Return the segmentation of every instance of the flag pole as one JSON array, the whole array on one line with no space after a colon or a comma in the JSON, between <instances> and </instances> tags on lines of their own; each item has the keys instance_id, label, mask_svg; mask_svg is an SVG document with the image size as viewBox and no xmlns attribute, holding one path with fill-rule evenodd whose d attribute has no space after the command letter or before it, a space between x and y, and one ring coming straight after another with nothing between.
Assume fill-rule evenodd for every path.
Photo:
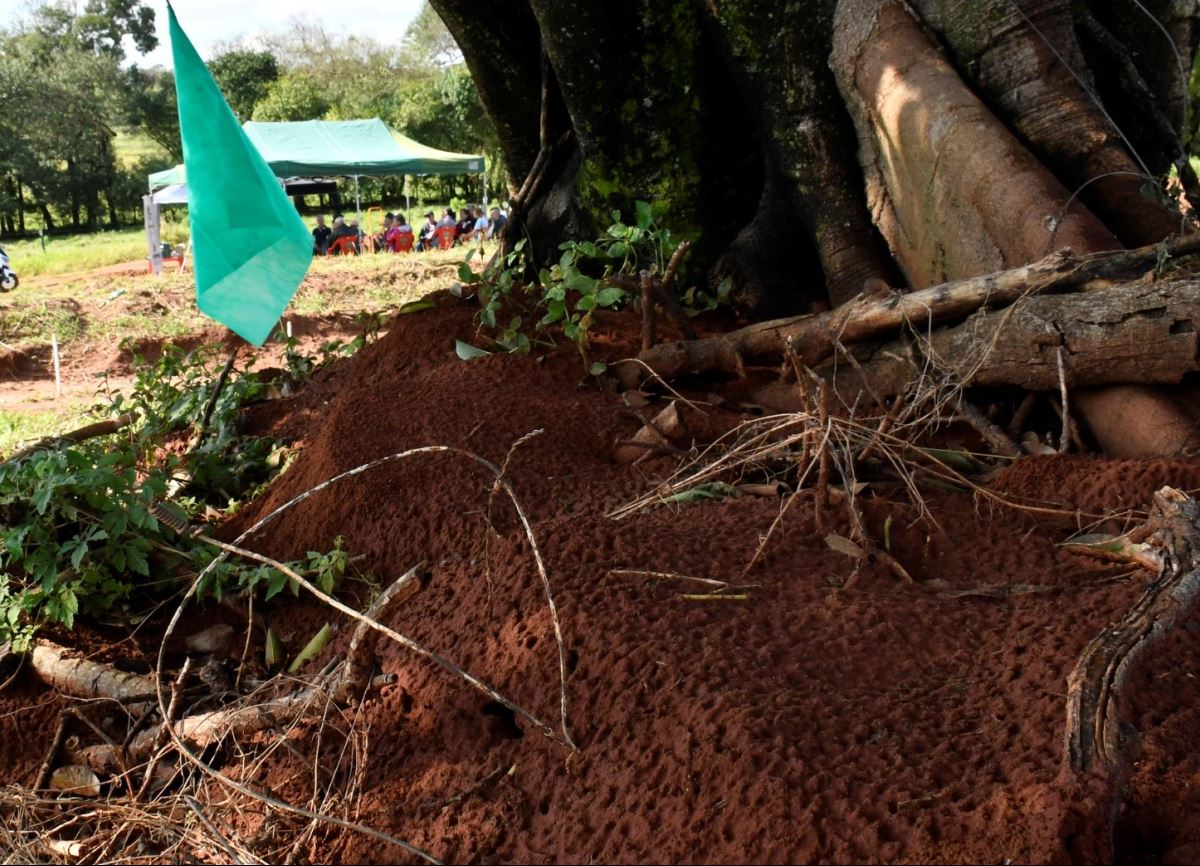
<instances>
[{"instance_id":1,"label":"flag pole","mask_svg":"<svg viewBox=\"0 0 1200 866\"><path fill-rule=\"evenodd\" d=\"M355 187L356 213L361 229L361 208L359 190L359 175L354 175Z\"/></svg>"}]
</instances>

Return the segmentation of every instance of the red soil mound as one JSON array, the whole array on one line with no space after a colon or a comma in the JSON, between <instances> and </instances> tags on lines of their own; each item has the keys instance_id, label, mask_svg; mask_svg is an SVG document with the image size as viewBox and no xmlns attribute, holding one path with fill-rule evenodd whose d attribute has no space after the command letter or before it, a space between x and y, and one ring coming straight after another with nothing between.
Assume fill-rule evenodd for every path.
<instances>
[{"instance_id":1,"label":"red soil mound","mask_svg":"<svg viewBox=\"0 0 1200 866\"><path fill-rule=\"evenodd\" d=\"M841 510L827 512L818 533L811 504L793 507L759 563L742 573L779 508L775 500L752 498L653 509L617 523L604 515L648 487L642 470L615 464L612 446L633 432L618 396L596 389L572 352L460 362L453 339L471 339L471 309L446 300L435 310L399 320L385 337L287 402L262 408L254 422L261 430L303 438L303 450L293 468L225 533L230 537L294 495L368 460L415 446L453 444L500 464L515 441L536 428L545 431L514 451L507 473L533 525L558 602L568 652L570 728L581 749L576 754L501 711L458 679L384 641L381 665L400 676L365 707L371 754L360 820L417 844L445 861L510 862L1071 861L1104 850L1068 821L1071 805L1060 783L1067 674L1088 639L1127 610L1146 577L1098 584L1121 571L1057 548L1067 526L966 495L934 493L928 501L938 527L917 523L908 504L867 498L872 526L893 515L892 552L923 585L902 584L882 566L871 566L852 592L838 589L851 561L824 546L823 531L847 531ZM430 587L389 619L392 626L449 657L552 725L558 715L558 664L550 618L529 548L510 506L497 504L491 544L484 531L489 477L461 457L437 453L388 464L316 494L245 544L285 559L331 546L336 536L386 582L423 559L434 567ZM1160 645L1151 676L1130 685L1141 752L1117 831L1119 858L1181 863L1200 854L1200 668L1194 619ZM1051 458L1018 462L994 482L1007 492L1091 511L1143 504L1159 484L1195 485L1200 465ZM745 601L684 599L697 585L612 575L612 569L646 569L752 584ZM402 854L349 833L321 854L333 860L389 863ZM272 619L294 649L330 614L305 601ZM999 584L1041 584L1057 590L1007 598L953 597L944 590ZM286 767L279 766L262 783L287 796ZM480 778L512 768L460 799ZM612 353L630 348L613 335Z\"/></svg>"}]
</instances>

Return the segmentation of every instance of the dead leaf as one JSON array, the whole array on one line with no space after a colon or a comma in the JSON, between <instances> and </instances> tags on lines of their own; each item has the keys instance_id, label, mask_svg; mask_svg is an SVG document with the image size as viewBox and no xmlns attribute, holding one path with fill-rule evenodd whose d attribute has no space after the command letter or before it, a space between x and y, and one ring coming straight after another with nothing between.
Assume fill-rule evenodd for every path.
<instances>
[{"instance_id":1,"label":"dead leaf","mask_svg":"<svg viewBox=\"0 0 1200 866\"><path fill-rule=\"evenodd\" d=\"M91 798L98 797L100 793L100 781L96 774L86 766L78 765L67 765L54 771L49 780L49 788L68 794Z\"/></svg>"},{"instance_id":2,"label":"dead leaf","mask_svg":"<svg viewBox=\"0 0 1200 866\"><path fill-rule=\"evenodd\" d=\"M830 533L825 536L824 541L829 548L844 555L857 559L862 559L866 557L867 553L862 547L848 538L836 534Z\"/></svg>"}]
</instances>

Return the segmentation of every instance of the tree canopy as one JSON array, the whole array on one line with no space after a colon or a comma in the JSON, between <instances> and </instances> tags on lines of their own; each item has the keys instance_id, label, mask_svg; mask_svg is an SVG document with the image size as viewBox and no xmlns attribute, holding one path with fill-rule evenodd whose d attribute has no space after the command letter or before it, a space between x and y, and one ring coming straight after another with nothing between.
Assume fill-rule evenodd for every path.
<instances>
[{"instance_id":1,"label":"tree canopy","mask_svg":"<svg viewBox=\"0 0 1200 866\"><path fill-rule=\"evenodd\" d=\"M50 0L30 9L9 31L0 31L0 98L6 109L0 121L0 234L24 231L31 222L53 229L65 225L80 229L140 220L140 200L148 173L181 161L174 79L170 69L143 67L129 60L133 53L151 51L157 44L154 10L142 0L89 0L81 4ZM473 81L454 42L438 15L426 4L399 45L385 45L369 38L336 36L317 25L294 21L285 32L227 44L209 59L209 67L235 113L243 120L349 119L378 116L415 139L443 149L487 153L493 186L502 185L502 161L495 133L482 108ZM466 192L463 178L428 181L427 190L446 198ZM400 178L365 183L367 196L402 194ZM138 156L130 156L124 142L143 142Z\"/></svg>"}]
</instances>

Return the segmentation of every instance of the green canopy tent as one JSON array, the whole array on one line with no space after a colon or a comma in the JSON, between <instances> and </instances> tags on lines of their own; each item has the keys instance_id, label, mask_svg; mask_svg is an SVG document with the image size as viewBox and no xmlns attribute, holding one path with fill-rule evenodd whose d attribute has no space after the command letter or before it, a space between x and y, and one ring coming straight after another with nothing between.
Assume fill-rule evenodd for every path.
<instances>
[{"instance_id":1,"label":"green canopy tent","mask_svg":"<svg viewBox=\"0 0 1200 866\"><path fill-rule=\"evenodd\" d=\"M149 177L149 188L152 193L169 186L172 186L186 183L186 173L185 166L181 164L168 169L150 174Z\"/></svg>"},{"instance_id":2,"label":"green canopy tent","mask_svg":"<svg viewBox=\"0 0 1200 866\"><path fill-rule=\"evenodd\" d=\"M337 121L263 122L246 121L243 130L277 177L341 176L354 178L356 183L356 209L358 207L357 178L364 176L432 175L483 173L486 167L484 156L442 151L417 142L392 129L379 118L363 120ZM182 165L149 176L151 191L187 181Z\"/></svg>"}]
</instances>

